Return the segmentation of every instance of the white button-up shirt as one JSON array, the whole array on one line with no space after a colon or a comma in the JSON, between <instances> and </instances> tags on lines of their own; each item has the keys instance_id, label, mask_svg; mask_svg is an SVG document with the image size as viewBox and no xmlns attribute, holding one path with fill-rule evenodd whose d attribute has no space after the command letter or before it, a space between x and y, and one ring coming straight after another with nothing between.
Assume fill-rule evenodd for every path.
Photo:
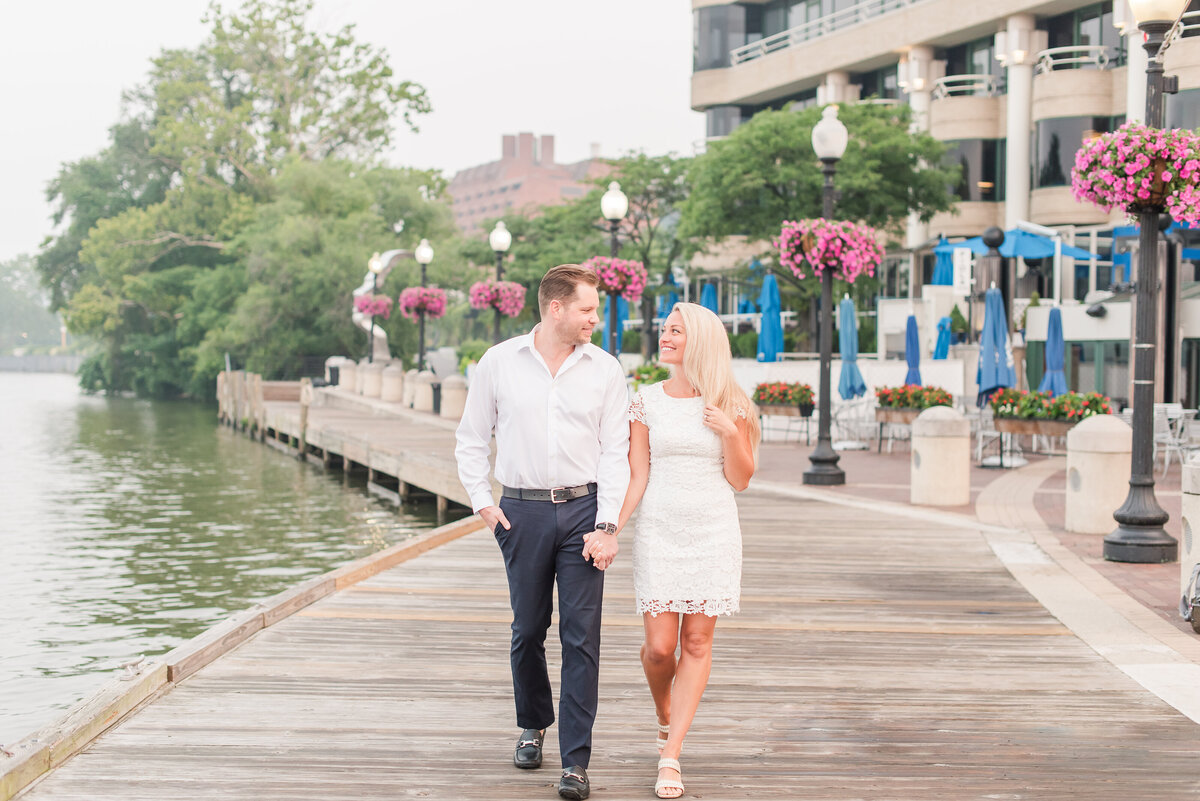
<instances>
[{"instance_id":1,"label":"white button-up shirt","mask_svg":"<svg viewBox=\"0 0 1200 801\"><path fill-rule=\"evenodd\" d=\"M597 522L616 522L630 478L628 462L628 389L618 360L592 344L577 345L554 376L535 347L533 332L495 345L486 352L474 370L464 411L457 432L456 457L460 479L469 494L474 512L495 504L488 478L490 441L494 430L496 439L495 477L502 485L528 490L598 483Z\"/></svg>"}]
</instances>

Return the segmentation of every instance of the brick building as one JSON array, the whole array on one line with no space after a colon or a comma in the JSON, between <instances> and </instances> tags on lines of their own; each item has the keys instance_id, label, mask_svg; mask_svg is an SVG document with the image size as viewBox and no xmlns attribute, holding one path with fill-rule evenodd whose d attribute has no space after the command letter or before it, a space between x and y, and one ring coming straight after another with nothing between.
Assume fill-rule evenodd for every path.
<instances>
[{"instance_id":1,"label":"brick building","mask_svg":"<svg viewBox=\"0 0 1200 801\"><path fill-rule=\"evenodd\" d=\"M499 160L464 169L455 174L449 186L455 220L461 231L468 233L481 232L484 221L509 213L566 202L585 195L590 188L584 181L605 175L609 168L597 157L595 145L591 158L569 164L555 163L554 138L551 134L535 138L531 133L502 136L502 154Z\"/></svg>"}]
</instances>

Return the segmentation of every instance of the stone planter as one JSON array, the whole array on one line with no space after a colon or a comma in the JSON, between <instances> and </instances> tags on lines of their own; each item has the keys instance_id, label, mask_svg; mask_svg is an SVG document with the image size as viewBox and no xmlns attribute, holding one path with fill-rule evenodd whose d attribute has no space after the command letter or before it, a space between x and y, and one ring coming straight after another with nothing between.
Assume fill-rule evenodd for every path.
<instances>
[{"instance_id":1,"label":"stone planter","mask_svg":"<svg viewBox=\"0 0 1200 801\"><path fill-rule=\"evenodd\" d=\"M995 418L994 423L996 430L1001 433L1028 435L1040 435L1054 437L1066 436L1071 429L1077 424L1073 421L1017 418Z\"/></svg>"},{"instance_id":2,"label":"stone planter","mask_svg":"<svg viewBox=\"0 0 1200 801\"><path fill-rule=\"evenodd\" d=\"M875 408L875 418L878 423L905 424L912 424L923 410L910 408Z\"/></svg>"}]
</instances>

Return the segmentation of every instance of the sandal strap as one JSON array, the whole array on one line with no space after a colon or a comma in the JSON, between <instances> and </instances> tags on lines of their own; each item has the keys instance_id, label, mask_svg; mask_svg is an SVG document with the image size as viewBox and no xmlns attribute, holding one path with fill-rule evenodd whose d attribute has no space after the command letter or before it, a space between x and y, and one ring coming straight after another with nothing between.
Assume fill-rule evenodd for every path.
<instances>
[{"instance_id":1,"label":"sandal strap","mask_svg":"<svg viewBox=\"0 0 1200 801\"><path fill-rule=\"evenodd\" d=\"M669 734L670 728L670 724L658 724L658 731L663 734Z\"/></svg>"},{"instance_id":2,"label":"sandal strap","mask_svg":"<svg viewBox=\"0 0 1200 801\"><path fill-rule=\"evenodd\" d=\"M681 774L682 772L679 760L671 758L663 757L658 762L657 766L659 770L666 768L673 769Z\"/></svg>"}]
</instances>

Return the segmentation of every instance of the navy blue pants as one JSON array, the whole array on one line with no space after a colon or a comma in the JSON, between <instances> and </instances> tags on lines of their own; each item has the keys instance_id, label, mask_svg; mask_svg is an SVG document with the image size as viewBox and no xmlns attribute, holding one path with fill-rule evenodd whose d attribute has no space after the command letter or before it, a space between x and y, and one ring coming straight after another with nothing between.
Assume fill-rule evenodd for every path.
<instances>
[{"instance_id":1,"label":"navy blue pants","mask_svg":"<svg viewBox=\"0 0 1200 801\"><path fill-rule=\"evenodd\" d=\"M597 709L598 675L604 573L583 558L584 535L595 529L596 494L560 503L503 498L499 504L512 526L509 531L498 525L495 534L505 561L513 614L511 660L518 728L545 729L556 720L545 654L545 640L551 622L554 584L557 579L559 603L559 635L562 651L559 721L560 752L564 768L576 765L587 768L590 760L592 728Z\"/></svg>"}]
</instances>

